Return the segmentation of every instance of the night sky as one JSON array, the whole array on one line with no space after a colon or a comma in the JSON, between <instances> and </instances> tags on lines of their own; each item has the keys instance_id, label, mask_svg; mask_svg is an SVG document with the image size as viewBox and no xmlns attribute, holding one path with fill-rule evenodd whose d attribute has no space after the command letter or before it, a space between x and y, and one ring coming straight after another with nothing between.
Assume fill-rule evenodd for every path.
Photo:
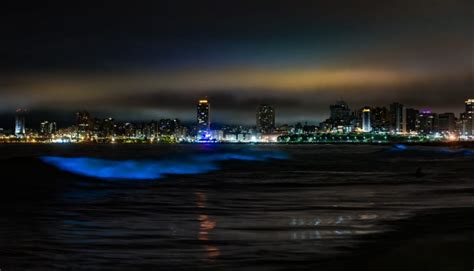
<instances>
[{"instance_id":1,"label":"night sky","mask_svg":"<svg viewBox=\"0 0 474 271\"><path fill-rule=\"evenodd\" d=\"M25 107L39 118L73 119L72 112L85 109L99 116L110 115L123 120L149 120L175 116L188 122L195 118L195 101L205 95L211 100L213 121L231 123L254 124L256 107L260 102L276 105L277 123L293 123L297 121L318 122L328 117L329 104L342 98L354 109L367 105L385 105L397 101L416 108L430 108L438 112L461 112L465 98L474 96L473 79L473 0L347 1L176 1L138 1L90 3L55 2L39 1L34 4L17 1L17 5L1 3L0 11L0 114L6 115L19 107Z\"/></svg>"}]
</instances>

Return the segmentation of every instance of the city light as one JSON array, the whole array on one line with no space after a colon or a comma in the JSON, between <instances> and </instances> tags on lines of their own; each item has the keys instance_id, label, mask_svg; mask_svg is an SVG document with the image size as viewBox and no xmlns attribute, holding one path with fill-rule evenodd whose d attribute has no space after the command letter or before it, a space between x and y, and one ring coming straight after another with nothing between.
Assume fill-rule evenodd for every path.
<instances>
[{"instance_id":1,"label":"city light","mask_svg":"<svg viewBox=\"0 0 474 271\"><path fill-rule=\"evenodd\" d=\"M26 109L15 110L15 130L8 132L0 128L0 143L51 143L55 144L74 143L122 143L137 144L214 143L259 143L264 144L287 143L398 143L407 142L411 143L473 141L474 129L474 99L466 99L465 110L457 118L454 113L435 113L429 109L417 110L398 103L391 103L389 108L382 106L367 106L352 111L346 102L338 101L329 106L329 118L316 125L298 123L294 125L282 124L278 125L274 105L260 104L256 109L256 122L254 126L231 125L221 125L215 128L211 121L211 102L207 99L197 100L196 125L184 125L177 119L163 119L156 121L137 123L116 121L110 117L103 119L94 118L88 111L80 111L76 113L74 126L59 128L54 120L41 121L39 130L31 129L26 120L29 114Z\"/></svg>"}]
</instances>

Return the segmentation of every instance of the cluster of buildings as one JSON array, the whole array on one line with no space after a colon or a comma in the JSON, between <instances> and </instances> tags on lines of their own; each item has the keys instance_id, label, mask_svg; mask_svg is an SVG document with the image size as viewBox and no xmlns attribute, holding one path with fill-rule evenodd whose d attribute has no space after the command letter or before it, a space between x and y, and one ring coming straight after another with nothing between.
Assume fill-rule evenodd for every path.
<instances>
[{"instance_id":1,"label":"cluster of buildings","mask_svg":"<svg viewBox=\"0 0 474 271\"><path fill-rule=\"evenodd\" d=\"M357 110L351 111L348 105L344 101L340 101L330 106L330 118L320 124L319 127L320 131L327 132L347 133L352 132L364 132L400 134L417 134L422 135L447 134L463 136L469 136L474 134L474 99L469 99L465 101L465 111L458 117L453 113L449 112L443 113L435 113L428 109L419 109L411 108L399 103L392 103L388 108L384 106L376 107L369 107L367 106Z\"/></svg>"},{"instance_id":2,"label":"cluster of buildings","mask_svg":"<svg viewBox=\"0 0 474 271\"><path fill-rule=\"evenodd\" d=\"M81 111L76 113L74 126L59 129L54 121L41 121L39 130L27 129L26 122L28 112L24 109L17 109L15 117L15 125L13 133L7 134L0 129L0 142L46 142L57 143L80 142L121 143L140 143L217 142L241 142L245 143L258 142L322 142L334 141L355 142L380 142L394 140L474 140L474 99L465 100L465 110L458 117L453 113L435 113L430 110L410 108L398 103L391 103L388 108L384 106L374 107L366 106L356 110L351 110L346 102L339 101L329 107L330 111L330 117L318 125L301 124L291 125L286 124L277 126L275 120L275 109L272 105L263 104L259 105L256 111L256 119L255 126L250 127L226 125L211 125L211 103L206 99L202 99L197 102L196 121L195 125L185 125L177 119L165 119L143 123L117 122L112 118L94 118L86 111Z\"/></svg>"}]
</instances>

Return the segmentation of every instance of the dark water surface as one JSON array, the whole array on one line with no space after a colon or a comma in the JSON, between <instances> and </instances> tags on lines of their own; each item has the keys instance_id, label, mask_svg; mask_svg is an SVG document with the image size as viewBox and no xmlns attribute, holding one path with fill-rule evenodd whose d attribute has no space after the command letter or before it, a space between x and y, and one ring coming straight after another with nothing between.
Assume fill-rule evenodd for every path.
<instances>
[{"instance_id":1,"label":"dark water surface","mask_svg":"<svg viewBox=\"0 0 474 271\"><path fill-rule=\"evenodd\" d=\"M461 252L453 263L443 249L419 261L444 261L439 270L471 270L472 236L474 177L474 155L472 150L457 149L453 150L440 147L404 147L356 145L44 145L1 145L0 150L0 212L0 270L96 270L217 269L259 270L302 269L323 270L337 268L351 270L340 263L356 257L366 257L369 262L371 252L396 251L386 261L416 261L417 257L407 260L406 256L424 252L411 245L410 240L427 250L454 243ZM88 158L66 166L45 161L43 157L70 158ZM412 227L408 222L427 215L431 217L415 227L420 233L408 233ZM390 235L409 240L391 247ZM91 176L90 172L97 172L106 167L101 175ZM153 178L140 178L154 173ZM445 210L450 210L450 215L443 215ZM431 234L424 239L424 231Z\"/></svg>"}]
</instances>

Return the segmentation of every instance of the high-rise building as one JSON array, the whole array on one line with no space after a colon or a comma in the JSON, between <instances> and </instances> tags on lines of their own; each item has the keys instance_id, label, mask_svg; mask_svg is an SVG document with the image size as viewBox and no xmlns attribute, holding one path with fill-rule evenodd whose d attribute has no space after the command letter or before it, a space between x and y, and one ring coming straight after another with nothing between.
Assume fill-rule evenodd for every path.
<instances>
[{"instance_id":1,"label":"high-rise building","mask_svg":"<svg viewBox=\"0 0 474 271\"><path fill-rule=\"evenodd\" d=\"M77 132L80 133L85 133L90 131L91 125L91 118L89 112L85 111L81 111L76 113L76 122Z\"/></svg>"},{"instance_id":2,"label":"high-rise building","mask_svg":"<svg viewBox=\"0 0 474 271\"><path fill-rule=\"evenodd\" d=\"M390 117L388 109L385 107L376 107L371 109L371 120L372 128L377 131L388 131L390 127Z\"/></svg>"},{"instance_id":3,"label":"high-rise building","mask_svg":"<svg viewBox=\"0 0 474 271\"><path fill-rule=\"evenodd\" d=\"M202 99L198 101L197 108L197 129L198 135L204 135L210 132L210 104L208 100L206 99Z\"/></svg>"},{"instance_id":4,"label":"high-rise building","mask_svg":"<svg viewBox=\"0 0 474 271\"><path fill-rule=\"evenodd\" d=\"M472 98L465 101L465 112L461 114L462 129L462 133L465 135L474 135L474 99Z\"/></svg>"},{"instance_id":5,"label":"high-rise building","mask_svg":"<svg viewBox=\"0 0 474 271\"><path fill-rule=\"evenodd\" d=\"M27 111L24 109L18 109L16 110L15 121L15 134L17 137L21 137L25 135L26 131L26 115Z\"/></svg>"},{"instance_id":6,"label":"high-rise building","mask_svg":"<svg viewBox=\"0 0 474 271\"><path fill-rule=\"evenodd\" d=\"M256 121L257 131L263 133L270 133L274 131L275 129L275 111L273 107L268 105L259 105L257 110Z\"/></svg>"},{"instance_id":7,"label":"high-rise building","mask_svg":"<svg viewBox=\"0 0 474 271\"><path fill-rule=\"evenodd\" d=\"M406 116L405 112L404 107L402 104L395 102L390 105L390 128L392 132L397 133L401 133L406 132Z\"/></svg>"},{"instance_id":8,"label":"high-rise building","mask_svg":"<svg viewBox=\"0 0 474 271\"><path fill-rule=\"evenodd\" d=\"M362 110L362 130L365 132L369 132L372 130L371 123L371 109L368 107L364 107Z\"/></svg>"},{"instance_id":9,"label":"high-rise building","mask_svg":"<svg viewBox=\"0 0 474 271\"><path fill-rule=\"evenodd\" d=\"M46 121L42 121L40 125L40 133L43 135L51 135L55 133L57 129L57 126L55 122Z\"/></svg>"},{"instance_id":10,"label":"high-rise building","mask_svg":"<svg viewBox=\"0 0 474 271\"><path fill-rule=\"evenodd\" d=\"M407 108L405 111L406 115L406 131L409 132L417 132L419 128L419 110L411 108Z\"/></svg>"},{"instance_id":11,"label":"high-rise building","mask_svg":"<svg viewBox=\"0 0 474 271\"><path fill-rule=\"evenodd\" d=\"M351 112L349 107L347 103L343 101L338 101L334 104L330 106L330 118L332 122L339 123L347 123L351 115Z\"/></svg>"},{"instance_id":12,"label":"high-rise building","mask_svg":"<svg viewBox=\"0 0 474 271\"><path fill-rule=\"evenodd\" d=\"M438 117L436 113L432 113L431 110L426 109L420 111L418 119L419 119L419 125L418 132L422 134L430 134L436 132L437 132L438 125L437 120L438 122Z\"/></svg>"},{"instance_id":13,"label":"high-rise building","mask_svg":"<svg viewBox=\"0 0 474 271\"><path fill-rule=\"evenodd\" d=\"M455 131L456 121L455 114L453 113L443 113L438 115L438 131L441 132L447 132L452 133Z\"/></svg>"}]
</instances>

